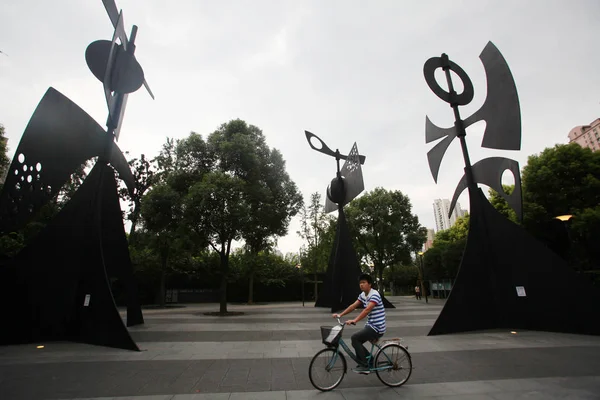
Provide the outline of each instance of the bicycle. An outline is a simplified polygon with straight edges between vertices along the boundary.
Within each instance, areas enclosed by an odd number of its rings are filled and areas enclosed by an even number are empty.
[[[354,361],[358,362],[355,354],[342,339],[342,334],[345,324],[338,319],[338,325],[331,327],[321,326],[322,341],[327,347],[316,353],[309,365],[309,378],[313,386],[320,391],[329,391],[337,387],[342,381],[347,371],[347,366],[345,358],[339,347],[343,349]],[[371,351],[367,358],[369,368],[368,373],[375,372],[382,383],[391,387],[399,387],[408,381],[412,372],[412,359],[407,347],[401,343],[402,339],[398,338],[371,341]],[[328,377],[333,378],[331,384],[323,384],[319,381],[322,371]],[[407,374],[399,379],[392,379],[392,375],[397,372],[401,374]],[[373,352],[375,347],[379,348],[374,356]],[[337,362],[341,360],[341,365]]]

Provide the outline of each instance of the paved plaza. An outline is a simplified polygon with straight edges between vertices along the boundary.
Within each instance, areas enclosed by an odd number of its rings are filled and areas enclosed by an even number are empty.
[[[308,377],[308,365],[313,355],[322,348],[319,326],[335,323],[327,309],[314,308],[312,303],[279,303],[260,305],[229,305],[229,311],[243,311],[245,315],[225,317],[205,316],[205,312],[219,310],[216,304],[189,305],[179,308],[144,311],[145,325],[130,328],[132,335],[143,351],[135,352],[66,342],[41,344],[44,349],[37,349],[35,344],[0,347],[0,400],[62,399],[225,400],[260,399],[271,400],[332,399],[600,399],[600,337],[542,332],[502,330],[431,337],[426,336],[443,305],[438,299],[426,304],[413,298],[391,297],[396,309],[387,309],[388,331],[386,337],[402,337],[412,355],[414,370],[408,383],[400,388],[387,388],[372,374],[367,376],[348,373],[339,387],[332,392],[322,393],[313,388]],[[362,325],[362,320],[358,327],[349,327],[343,332],[346,339]],[[355,366],[347,356],[349,369]]]

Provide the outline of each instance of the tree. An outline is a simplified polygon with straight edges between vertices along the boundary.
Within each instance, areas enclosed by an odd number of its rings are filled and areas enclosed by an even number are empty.
[[[427,278],[431,280],[436,280],[446,278],[447,274],[444,268],[442,260],[444,250],[448,245],[447,241],[442,243],[435,244],[430,248],[423,254],[423,266],[426,271]]]
[[[241,120],[233,120],[222,125],[204,140],[201,135],[192,132],[189,137],[176,143],[168,141],[157,161],[160,168],[173,169],[164,179],[173,190],[180,194],[183,206],[182,223],[195,237],[194,241],[199,245],[209,247],[219,255],[220,265],[220,314],[227,314],[227,282],[229,271],[229,259],[232,241],[244,239],[249,249],[256,254],[267,247],[272,237],[285,234],[290,219],[297,211],[300,200],[295,186],[285,171],[285,164],[279,152],[268,147],[260,129]],[[252,280],[254,271],[249,273]]]
[[[455,222],[449,229],[440,231],[436,233],[434,240],[433,245],[439,244],[442,242],[455,242],[467,238],[469,229],[470,217],[467,213],[465,216],[458,218]]]
[[[423,261],[426,272],[427,278],[431,280],[454,278],[458,272],[466,243],[469,228],[470,216],[466,215],[456,220],[453,226],[449,229],[437,232],[431,248],[425,252]]]
[[[488,192],[489,196],[489,200],[491,204],[499,213],[503,215],[510,220],[516,223],[519,223],[515,211],[511,208],[506,200],[497,192],[494,189],[490,188]],[[510,195],[514,190],[514,185],[502,185],[503,190],[506,194]]]
[[[191,188],[184,200],[184,222],[201,240],[205,240],[212,249],[219,255],[221,280],[220,289],[220,314],[227,314],[227,281],[229,270],[229,259],[232,241],[241,239],[241,227],[247,223],[247,204],[242,200],[244,196],[245,183],[241,178],[222,172],[210,172],[204,176],[202,181],[195,184]]]
[[[318,273],[326,270],[331,251],[337,225],[332,218],[325,214],[320,192],[311,193],[308,208],[303,205],[300,211],[300,217],[301,229],[296,233],[308,243],[301,250],[301,262],[304,270],[312,272],[314,277],[314,295],[316,301],[318,294]]]
[[[383,278],[383,272],[386,267],[396,264],[408,264],[412,261],[411,254],[421,248],[426,239],[426,229],[419,224],[418,217],[411,213],[412,207],[409,198],[399,191],[388,191],[382,188],[377,188],[352,201],[346,208],[346,213],[351,233],[355,239],[362,252],[358,252],[360,256],[373,266],[380,282]]]
[[[141,202],[144,195],[154,184],[157,180],[156,172],[154,166],[155,161],[147,159],[144,154],[141,154],[140,159],[132,158],[128,163],[133,174],[135,189],[132,195],[126,187],[121,187],[119,191],[121,199],[130,202],[129,211],[127,217],[131,222],[131,226],[129,236],[129,242],[133,241],[136,227],[138,223],[141,211]]]
[[[169,258],[176,243],[178,236],[178,229],[181,218],[181,199],[178,193],[173,190],[168,184],[159,184],[152,188],[143,199],[141,213],[146,229],[155,234],[153,244],[160,258],[160,282],[158,292],[159,301],[161,306],[164,305],[165,297],[165,284],[169,262]]]
[[[388,268],[384,270],[384,279],[388,282],[393,282],[395,288],[394,292],[403,287],[405,288],[408,287],[412,288],[417,280],[419,279],[419,269],[416,265],[412,264],[405,265],[401,264],[393,265]],[[410,294],[414,293],[411,289]]]
[[[5,128],[3,124],[0,124],[0,176],[3,177],[6,175],[7,171],[10,166],[11,161],[8,155],[8,148],[7,143],[8,139],[6,137],[5,132]],[[0,188],[1,190],[1,185]]]
[[[565,245],[572,249],[569,259],[577,269],[584,270],[600,269],[600,261],[597,250],[597,236],[590,241],[597,233],[598,200],[600,196],[600,152],[595,152],[574,143],[545,149],[541,154],[530,156],[522,174],[524,206],[524,215],[523,224],[533,235],[555,249],[566,246],[556,242],[570,242]],[[573,220],[561,224],[554,218],[562,215],[574,215]]]
[[[523,169],[522,178],[525,203],[540,205],[545,212],[547,217],[552,218],[559,215],[572,214],[588,208],[597,206],[600,195],[600,152],[593,152],[587,148],[583,148],[576,143],[564,145],[557,145],[552,148],[547,148],[539,155],[533,155],[528,158],[528,163]]]
[[[257,152],[259,157],[257,168],[252,175],[246,187],[246,196],[249,207],[248,223],[243,226],[241,235],[252,257],[249,266],[249,288],[248,303],[253,304],[253,296],[254,278],[258,265],[253,258],[257,257],[260,252],[269,248],[271,238],[286,235],[290,220],[297,213],[304,202],[294,183],[290,178],[285,169],[285,162],[280,152],[275,149],[269,149],[263,141],[259,139]],[[261,131],[257,136],[262,137]]]

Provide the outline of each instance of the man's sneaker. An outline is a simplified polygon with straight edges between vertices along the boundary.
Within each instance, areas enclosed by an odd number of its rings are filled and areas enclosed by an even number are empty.
[[[356,373],[368,375],[370,373],[370,369],[366,366],[357,365],[352,371]]]

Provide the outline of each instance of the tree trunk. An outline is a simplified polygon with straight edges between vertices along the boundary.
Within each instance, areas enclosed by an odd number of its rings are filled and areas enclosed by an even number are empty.
[[[318,287],[317,278],[317,274],[315,271],[314,276],[314,296],[316,302],[318,299]]]
[[[228,257],[224,254],[220,254],[221,264],[220,268],[221,270],[220,298],[220,314],[227,314],[227,286],[228,264]]]
[[[165,291],[166,279],[166,271],[162,270],[161,274],[159,292],[159,305],[164,308],[165,304],[166,290]]]
[[[168,258],[168,250],[163,250],[161,264],[162,264],[159,291],[159,304],[162,308],[165,304],[165,293],[166,277],[166,273]]]
[[[250,264],[249,281],[249,285],[248,304],[253,304],[253,291],[254,279],[256,268],[257,262],[258,252],[254,246],[250,251]]]
[[[248,304],[253,304],[253,292],[254,274],[254,270],[251,270],[249,278],[249,287]]]

